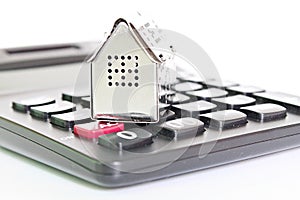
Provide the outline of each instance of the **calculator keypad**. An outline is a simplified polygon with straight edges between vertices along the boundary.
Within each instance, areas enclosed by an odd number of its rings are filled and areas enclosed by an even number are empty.
[[[105,122],[93,121],[90,116],[90,99],[89,94],[82,92],[63,92],[60,100],[49,97],[43,97],[13,102],[13,109],[24,112],[30,111],[32,117],[48,121],[55,127],[61,128],[72,132],[78,137],[87,139],[87,140],[102,146],[117,150],[126,150],[143,147],[155,142],[155,137],[157,136],[164,139],[180,141],[189,138],[196,137],[206,132],[205,128],[220,131],[246,126],[249,120],[262,123],[271,121],[284,119],[287,115],[287,111],[296,113],[300,113],[300,98],[280,93],[263,92],[265,91],[257,87],[247,86],[238,86],[237,84],[229,82],[223,82],[222,85],[217,82],[211,81],[205,84],[200,81],[190,81],[179,82],[175,84],[169,94],[166,93],[159,104],[160,122],[153,124],[148,123],[140,124],[128,124],[113,122]],[[209,88],[204,89],[207,85]]]

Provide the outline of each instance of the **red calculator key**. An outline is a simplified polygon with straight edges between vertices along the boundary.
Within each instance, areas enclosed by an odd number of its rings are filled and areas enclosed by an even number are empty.
[[[89,123],[77,125],[74,126],[74,134],[85,138],[92,139],[97,138],[102,135],[109,134],[122,131],[124,130],[124,125],[123,123],[113,122],[92,122],[90,123]]]

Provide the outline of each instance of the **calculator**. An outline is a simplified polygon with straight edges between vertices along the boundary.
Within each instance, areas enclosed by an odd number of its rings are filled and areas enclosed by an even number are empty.
[[[177,65],[180,75],[164,98],[164,103],[159,105],[160,120],[155,123],[126,123],[118,121],[100,121],[91,118],[91,99],[90,90],[85,88],[74,90],[75,79],[80,71],[82,61],[100,45],[95,42],[2,49],[0,53],[0,80],[1,84],[0,119],[0,146],[7,149],[97,185],[105,187],[122,187],[170,177],[226,164],[298,147],[300,142],[300,97],[279,92],[267,91],[257,86],[242,85],[231,81],[224,81],[220,82],[213,80],[205,81],[195,78],[183,68]]]

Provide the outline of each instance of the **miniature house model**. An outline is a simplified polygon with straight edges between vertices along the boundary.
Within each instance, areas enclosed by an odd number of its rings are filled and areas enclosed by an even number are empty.
[[[102,120],[132,122],[157,122],[159,118],[158,103],[158,93],[157,74],[158,68],[161,62],[146,44],[133,25],[123,19],[118,19],[115,23],[113,28],[110,34],[102,45],[88,61],[91,68],[91,106],[92,118]]]

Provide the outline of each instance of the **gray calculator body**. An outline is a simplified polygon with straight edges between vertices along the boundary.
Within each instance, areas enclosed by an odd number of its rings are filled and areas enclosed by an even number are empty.
[[[300,116],[288,111],[286,119],[264,123],[260,123],[249,120],[246,126],[220,131],[206,128],[204,133],[196,136],[179,140],[168,140],[163,137],[155,136],[151,145],[122,152],[113,150],[97,145],[97,143],[74,136],[71,131],[61,130],[46,122],[33,119],[30,115],[14,111],[10,103],[18,98],[26,98],[47,95],[60,99],[63,91],[74,86],[75,80],[80,69],[82,60],[91,52],[85,49],[94,50],[96,44],[91,43],[87,44],[77,44],[71,45],[71,49],[59,48],[45,48],[15,49],[11,52],[22,52],[10,54],[4,50],[0,51],[3,58],[0,67],[1,96],[0,107],[0,146],[67,173],[104,187],[120,187],[169,177],[238,161],[297,147],[300,143]],[[147,130],[147,127],[139,126],[141,130]]]

